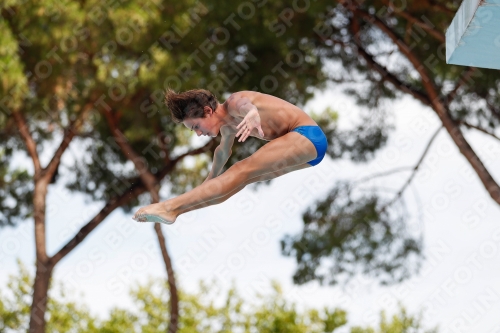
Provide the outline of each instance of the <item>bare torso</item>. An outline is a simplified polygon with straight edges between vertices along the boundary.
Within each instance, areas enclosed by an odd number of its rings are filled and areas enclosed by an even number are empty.
[[[223,106],[235,121],[227,125],[236,132],[236,126],[244,119],[244,115],[239,114],[236,110],[231,110],[228,106],[228,102],[234,99],[247,98],[257,107],[261,121],[261,126],[264,133],[264,139],[259,135],[257,129],[253,130],[250,135],[251,136],[266,140],[272,140],[282,136],[299,126],[310,125],[317,125],[315,121],[301,109],[290,103],[274,96],[252,91],[243,91],[232,94],[227,101],[223,103]]]

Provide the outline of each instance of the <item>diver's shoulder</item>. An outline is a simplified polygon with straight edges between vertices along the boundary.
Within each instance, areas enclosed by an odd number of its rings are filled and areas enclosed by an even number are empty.
[[[243,98],[245,97],[251,99],[253,99],[264,94],[261,93],[256,91],[252,91],[245,90],[241,91],[235,92],[230,95],[227,100],[228,101],[235,99]]]

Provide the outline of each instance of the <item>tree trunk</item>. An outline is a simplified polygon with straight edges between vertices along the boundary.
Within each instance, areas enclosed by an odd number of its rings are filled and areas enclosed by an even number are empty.
[[[178,329],[179,305],[178,293],[177,291],[175,277],[170,256],[169,256],[166,244],[165,238],[162,231],[161,226],[158,222],[154,224],[154,229],[157,235],[163,259],[166,267],[169,287],[170,295],[170,322],[168,328],[168,333],[176,333]],[[159,193],[159,189],[155,186],[150,183],[149,187],[152,199],[152,203],[158,203],[160,200]],[[148,170],[147,175],[153,176]]]
[[[47,297],[50,279],[53,267],[50,263],[46,253],[45,224],[45,207],[48,181],[45,179],[38,179],[35,175],[35,185],[33,202],[34,207],[35,240],[36,248],[36,272],[33,292],[33,296],[30,317],[29,333],[45,333],[45,319],[44,315],[47,307]]]
[[[434,108],[450,136],[458,148],[460,152],[466,159],[474,170],[492,199],[500,206],[500,188],[499,186],[468,142],[466,140],[458,124],[452,119],[444,106],[440,102],[436,102]]]
[[[52,272],[52,267],[45,262],[37,260],[36,269],[36,274],[34,284],[33,300],[31,308],[29,331],[31,333],[44,333],[46,323],[45,318],[45,314],[47,306],[48,294],[50,280]]]
[[[170,322],[168,328],[168,333],[176,333],[178,329],[179,305],[178,293],[176,287],[176,282],[171,260],[167,251],[165,239],[162,232],[160,223],[155,223],[154,228],[157,235],[167,272],[169,288],[170,292]]]

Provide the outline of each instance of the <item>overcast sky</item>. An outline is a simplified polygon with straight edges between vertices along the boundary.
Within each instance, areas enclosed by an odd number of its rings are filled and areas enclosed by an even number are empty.
[[[413,166],[420,157],[428,141],[440,124],[433,112],[407,97],[389,106],[394,116],[391,120],[396,126],[389,143],[369,165],[355,165],[346,161],[332,161],[328,157],[318,166],[289,174],[273,181],[271,186],[262,186],[256,191],[245,189],[224,203],[180,216],[174,226],[163,226],[180,287],[194,291],[199,280],[218,279],[221,284],[229,286],[233,279],[242,294],[251,301],[255,292],[270,290],[270,279],[279,281],[290,299],[301,305],[318,308],[324,305],[343,308],[348,311],[350,323],[356,325],[373,325],[378,322],[380,309],[393,314],[399,301],[413,313],[423,311],[426,326],[440,325],[440,332],[473,332],[500,333],[500,259],[500,209],[489,196],[477,177],[444,130],[439,133],[411,187],[404,194],[412,217],[409,222],[410,230],[423,231],[426,258],[420,274],[402,284],[386,287],[378,286],[377,281],[360,276],[344,287],[321,287],[315,283],[295,287],[291,281],[295,266],[294,259],[281,256],[279,241],[285,234],[297,234],[302,228],[301,213],[315,201],[323,197],[337,180],[353,179],[402,166]],[[145,281],[150,277],[161,279],[166,275],[151,223],[139,224],[120,211],[115,211],[77,248],[55,268],[54,278],[85,294],[84,299],[94,313],[105,314],[112,306],[130,306],[127,287],[135,281]],[[67,193],[63,188],[50,187],[47,211],[47,242],[49,256],[56,251],[100,209],[102,205],[86,203],[82,196]],[[17,273],[16,258],[20,258],[33,272],[34,254],[33,222],[29,221],[16,229],[6,228],[0,230],[0,285],[4,288],[8,274]],[[319,111],[328,106],[339,112],[341,125],[348,127],[356,118],[359,109],[338,91],[331,89],[318,95],[303,109]],[[466,136],[496,180],[500,182],[500,143],[480,133],[467,132]],[[396,190],[405,182],[409,172],[376,180],[372,184]]]

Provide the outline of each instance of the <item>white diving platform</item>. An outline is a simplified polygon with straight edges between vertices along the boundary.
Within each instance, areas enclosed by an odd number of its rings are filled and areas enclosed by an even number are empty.
[[[446,61],[449,64],[496,69],[500,69],[500,0],[464,0],[461,5],[446,33]]]

